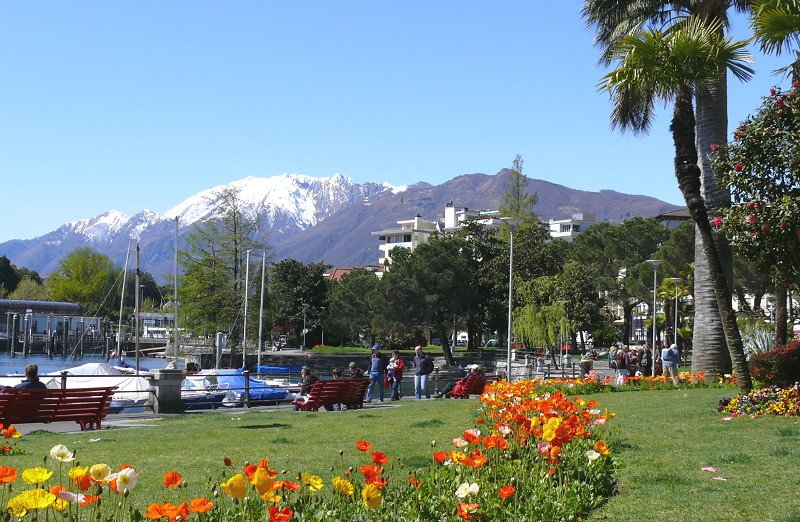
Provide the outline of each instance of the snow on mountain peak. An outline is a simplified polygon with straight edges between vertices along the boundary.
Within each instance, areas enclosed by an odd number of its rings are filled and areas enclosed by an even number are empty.
[[[115,210],[111,210],[92,218],[77,221],[68,223],[67,226],[74,232],[85,236],[93,241],[104,241],[108,240],[122,228],[131,218]]]

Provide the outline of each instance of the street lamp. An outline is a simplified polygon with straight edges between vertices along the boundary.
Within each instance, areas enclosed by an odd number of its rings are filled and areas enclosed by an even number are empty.
[[[522,219],[510,217],[501,217],[500,220],[508,227],[510,235],[509,246],[509,283],[508,306],[508,320],[507,343],[507,380],[511,382],[512,346],[512,313],[513,285],[513,239],[514,231]]]
[[[672,277],[668,279],[670,279],[673,283],[675,287],[674,321],[674,325],[673,342],[677,345],[678,323],[678,285],[683,279],[676,277]]]
[[[306,316],[307,304],[303,303],[303,328],[302,332],[303,340],[301,347],[301,351],[304,351],[306,342],[306,335],[307,331],[306,326]]]
[[[320,321],[321,333],[321,345],[324,346],[324,327],[323,318],[325,310],[326,307],[321,307]]]
[[[652,364],[652,375],[655,376],[656,372],[656,351],[657,329],[656,307],[657,303],[657,270],[662,262],[661,260],[651,259],[644,261],[653,267],[653,307],[652,316],[653,326],[652,347],[653,351]]]

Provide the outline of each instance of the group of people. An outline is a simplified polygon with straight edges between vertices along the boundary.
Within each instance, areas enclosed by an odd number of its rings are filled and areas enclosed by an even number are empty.
[[[401,396],[400,384],[407,365],[398,350],[394,350],[388,359],[382,352],[379,343],[372,346],[368,370],[364,373],[354,361],[349,363],[348,370],[346,374],[338,367],[331,372],[333,380],[348,379],[361,379],[368,378],[370,382],[366,393],[365,402],[371,402],[375,393],[375,388],[378,387],[378,397],[381,403],[385,400],[385,389],[391,390],[390,400],[399,400]],[[415,397],[420,400],[424,394],[427,399],[432,398],[428,389],[428,376],[434,371],[434,361],[433,357],[425,353],[423,348],[418,344],[415,348],[414,365],[414,377]],[[308,367],[303,367],[301,373],[300,391],[294,400],[300,402],[305,402],[309,395],[313,386],[319,379]],[[337,405],[325,405],[326,409],[335,410]]]
[[[671,377],[673,384],[678,385],[678,368],[680,361],[680,352],[675,343],[661,349],[655,360],[655,366],[652,361],[653,353],[649,342],[644,346],[630,348],[626,345],[622,345],[612,357],[610,367],[615,370],[616,382],[619,386],[624,383],[626,376],[652,376],[654,366],[656,375],[662,375]]]

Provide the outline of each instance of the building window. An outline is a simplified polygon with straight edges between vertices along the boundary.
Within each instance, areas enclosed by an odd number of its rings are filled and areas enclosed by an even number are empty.
[[[561,224],[560,228],[560,232],[570,232],[571,228],[572,227],[568,224]]]
[[[580,232],[580,226],[579,224],[575,224],[572,229],[574,233],[575,232]]]
[[[404,240],[404,242],[411,242],[411,235],[409,234],[407,234],[403,236]]]

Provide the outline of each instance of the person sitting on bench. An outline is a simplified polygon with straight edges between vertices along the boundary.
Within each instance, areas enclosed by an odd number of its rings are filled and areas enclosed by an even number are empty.
[[[474,365],[467,376],[455,382],[449,382],[436,397],[439,398],[448,397],[452,395],[461,396],[468,393],[467,386],[468,380],[471,378],[475,380],[484,375],[484,371],[482,367]]]
[[[45,389],[48,387],[43,382],[39,380],[38,373],[38,365],[34,364],[28,364],[25,369],[25,379],[20,383],[15,386],[15,388],[26,389]]]

